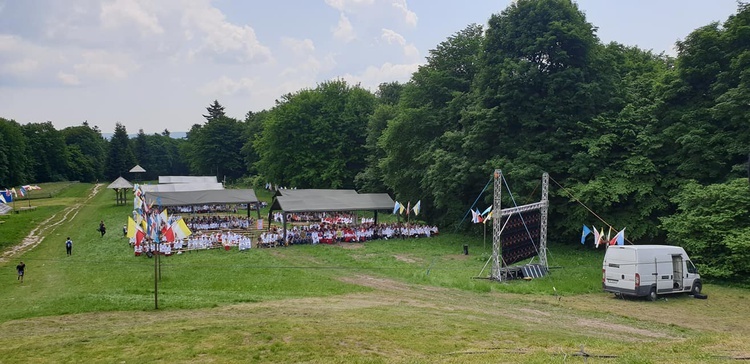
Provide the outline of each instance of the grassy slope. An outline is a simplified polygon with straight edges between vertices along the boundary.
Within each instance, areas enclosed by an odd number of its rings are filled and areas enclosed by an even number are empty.
[[[589,353],[618,355],[617,362],[703,362],[721,359],[715,357],[750,354],[750,345],[740,338],[750,336],[750,324],[736,319],[750,314],[743,302],[746,291],[706,285],[710,300],[696,300],[681,296],[654,303],[634,300],[617,300],[600,291],[600,263],[603,252],[552,246],[549,264],[560,267],[549,277],[528,282],[497,283],[471,278],[479,273],[489,253],[480,240],[445,234],[437,239],[396,240],[339,246],[310,246],[254,250],[247,252],[205,251],[164,258],[159,311],[153,311],[153,259],[134,257],[119,229],[131,208],[113,206],[113,192],[104,190],[72,222],[53,231],[37,248],[21,257],[28,265],[27,282],[18,285],[13,274],[15,260],[0,267],[6,273],[0,283],[0,362],[121,361],[222,362],[539,362],[562,361],[584,345]],[[66,258],[63,243],[68,234],[74,241],[74,255]],[[95,229],[102,218],[110,229],[103,239]],[[470,244],[471,256],[460,255],[462,244]]]
[[[66,182],[41,184],[42,190],[38,190],[30,191],[30,200],[22,198],[9,205],[15,206],[19,213],[11,213],[7,215],[0,216],[0,252],[17,244],[35,227],[49,216],[62,210],[66,206],[73,203],[84,195],[85,191],[91,188],[92,185]],[[23,210],[29,206],[36,207],[32,210]]]

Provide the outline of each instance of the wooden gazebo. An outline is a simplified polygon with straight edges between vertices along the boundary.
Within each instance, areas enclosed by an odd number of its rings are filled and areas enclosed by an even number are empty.
[[[122,177],[118,177],[118,178],[110,184],[106,187],[114,190],[116,194],[116,205],[125,205],[127,202],[127,192],[133,188],[133,185],[128,181]]]
[[[128,171],[133,174],[133,178],[135,182],[140,182],[141,178],[139,178],[139,174],[144,173],[147,171],[142,167],[139,165],[137,165],[135,166]]]

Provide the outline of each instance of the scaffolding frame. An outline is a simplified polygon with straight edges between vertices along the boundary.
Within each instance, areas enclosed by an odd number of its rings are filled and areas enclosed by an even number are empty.
[[[545,269],[548,269],[547,254],[547,225],[549,205],[549,174],[545,172],[542,176],[542,196],[541,201],[525,205],[512,207],[503,209],[501,205],[502,189],[503,185],[502,170],[496,169],[493,175],[494,179],[493,204],[493,211],[500,211],[498,215],[493,216],[493,249],[491,258],[492,264],[490,278],[494,280],[501,281],[507,280],[507,270],[503,266],[501,236],[503,228],[502,223],[502,217],[509,217],[514,214],[537,210],[540,210],[540,238],[538,251],[540,263]]]

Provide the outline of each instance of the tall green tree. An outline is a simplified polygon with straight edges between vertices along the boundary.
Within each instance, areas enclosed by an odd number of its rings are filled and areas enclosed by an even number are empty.
[[[378,142],[388,124],[388,122],[396,117],[398,112],[398,104],[405,85],[397,82],[380,84],[376,93],[377,101],[377,106],[373,113],[369,118],[367,128],[367,135],[364,147],[367,153],[366,158],[366,165],[363,171],[358,174],[355,178],[357,188],[363,192],[383,192],[387,190],[382,178],[383,174],[378,162],[387,155]]]
[[[385,153],[378,161],[377,169],[381,171],[384,184],[401,200],[421,200],[427,217],[454,220],[461,212],[457,210],[463,202],[463,191],[465,184],[472,184],[465,178],[467,171],[460,169],[463,164],[463,154],[453,154],[451,158],[446,157],[445,148],[460,148],[460,144],[451,144],[455,141],[454,134],[463,132],[462,112],[469,104],[473,81],[480,68],[480,56],[483,40],[483,30],[481,26],[473,24],[453,35],[429,52],[427,63],[419,68],[401,92],[396,116],[389,120],[378,141],[378,148]],[[442,168],[449,159],[451,175],[444,175],[446,169]],[[455,179],[449,187],[444,182],[448,179]]]
[[[710,278],[716,278],[738,282],[745,281],[750,273],[750,234],[750,211],[750,192],[747,178],[736,178],[723,183],[705,186],[693,181],[688,181],[673,198],[678,207],[677,213],[662,220],[670,243],[683,246],[697,264],[702,274]]]
[[[368,118],[375,108],[376,100],[374,95],[358,86],[352,87],[342,80],[322,82],[314,89],[297,91],[297,93],[285,95],[281,100],[270,112],[264,126],[262,135],[255,145],[260,158],[257,164],[260,173],[270,181],[282,185],[304,188],[354,188],[354,177],[364,169],[366,153],[364,148]]]
[[[108,180],[113,180],[120,176],[125,176],[132,167],[135,166],[136,162],[131,143],[125,126],[118,122],[116,125],[114,133],[109,143],[107,161],[105,171],[105,175]]]
[[[244,144],[241,150],[247,170],[247,174],[254,175],[258,173],[256,165],[260,158],[254,146],[257,140],[262,136],[264,123],[270,113],[266,110],[255,113],[251,111],[246,114],[245,122],[246,128],[243,136]]]
[[[86,121],[83,125],[68,127],[61,131],[69,153],[69,168],[67,176],[68,180],[75,180],[85,182],[91,182],[104,179],[104,168],[107,158],[107,142],[102,136],[100,130],[96,127],[90,127]]]
[[[0,154],[0,177],[0,185],[7,188],[22,184],[29,183],[33,173],[28,159],[29,151],[27,148],[27,140],[23,132],[21,125],[14,120],[0,118]]]
[[[195,124],[188,133],[187,143],[181,152],[188,162],[190,169],[193,173],[205,175],[214,175],[221,180],[225,178],[235,179],[245,175],[247,169],[243,158],[242,149],[244,144],[245,124],[242,122],[224,115],[223,107],[216,102],[207,108],[209,115],[203,115],[208,120],[203,125]]]
[[[208,121],[216,120],[220,118],[225,117],[225,108],[217,101],[219,100],[214,100],[214,102],[206,108],[208,113],[202,116]]]
[[[736,14],[722,24],[713,23],[697,29],[677,44],[678,54],[675,68],[665,79],[660,95],[663,101],[658,110],[662,140],[661,154],[667,171],[676,179],[688,180],[693,179],[703,183],[716,183],[743,173],[750,142],[750,134],[746,133],[750,112],[750,105],[747,101],[750,96],[750,46],[748,29],[750,28],[750,4],[740,3]]]
[[[34,180],[38,182],[60,181],[65,180],[69,165],[68,153],[65,141],[63,136],[49,121],[44,123],[30,123],[23,126],[24,133],[28,143],[29,150],[33,151],[29,157],[33,172]]]

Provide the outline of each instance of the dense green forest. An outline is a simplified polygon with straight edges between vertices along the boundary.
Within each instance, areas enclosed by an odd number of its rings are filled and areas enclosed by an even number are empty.
[[[162,175],[216,175],[219,179],[262,186],[268,181],[276,185],[303,188],[353,188],[368,192],[388,192],[399,201],[422,201],[423,218],[446,227],[456,226],[497,167],[504,171],[520,205],[538,199],[540,174],[547,171],[551,176],[550,240],[575,242],[582,224],[602,225],[578,200],[617,228],[627,227],[627,240],[636,243],[664,243],[684,245],[710,276],[722,279],[745,277],[750,265],[745,257],[750,255],[750,190],[747,177],[750,127],[750,4],[738,3],[738,11],[723,22],[699,27],[676,44],[676,58],[616,43],[603,44],[596,36],[596,29],[571,0],[520,0],[491,17],[486,26],[471,24],[437,45],[407,83],[383,83],[373,92],[337,79],[281,96],[272,109],[248,113],[243,121],[228,117],[218,100],[207,106],[206,123],[193,125],[184,139],[171,138],[168,131],[150,136],[141,131],[130,139],[125,126],[118,124],[110,141],[87,123],[57,131],[50,122],[24,124],[0,118],[0,187],[60,180],[111,181],[138,163],[147,170],[147,180]]]

